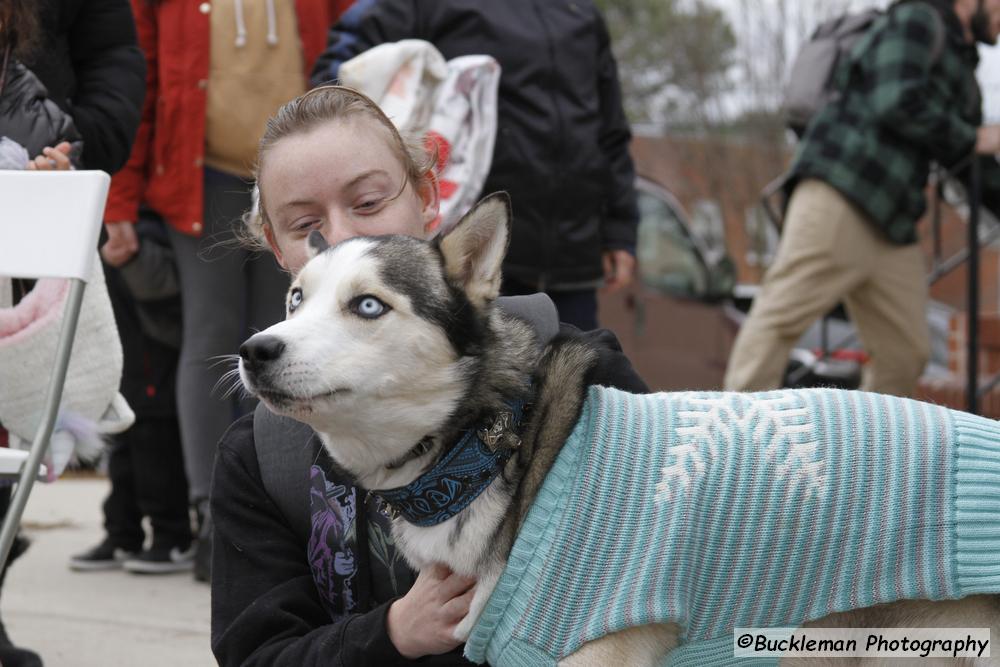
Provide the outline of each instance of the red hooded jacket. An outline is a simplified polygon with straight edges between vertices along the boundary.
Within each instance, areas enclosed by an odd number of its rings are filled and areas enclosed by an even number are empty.
[[[203,197],[203,158],[205,147],[206,91],[209,74],[211,0],[132,0],[139,40],[147,59],[147,90],[142,119],[128,163],[113,179],[105,212],[105,221],[137,221],[139,202],[144,202],[163,216],[175,230],[195,236],[202,233]],[[302,75],[306,81],[316,59],[326,46],[328,29],[354,0],[294,0],[303,55]]]

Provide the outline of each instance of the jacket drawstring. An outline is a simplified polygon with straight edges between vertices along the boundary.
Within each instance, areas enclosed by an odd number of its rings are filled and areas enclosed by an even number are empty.
[[[274,46],[278,44],[277,25],[275,8],[274,4],[274,0],[266,0],[268,27],[267,40],[268,44]]]
[[[236,30],[235,47],[240,48],[245,47],[247,40],[247,33],[243,10],[243,0],[235,0],[235,12]],[[276,12],[274,4],[274,0],[266,0],[266,7],[268,26],[268,30],[266,39],[269,45],[274,46],[278,44]]]
[[[235,0],[235,17],[237,34],[235,40],[235,46],[240,49],[246,45],[247,37],[247,32],[243,12],[243,4],[242,0]]]

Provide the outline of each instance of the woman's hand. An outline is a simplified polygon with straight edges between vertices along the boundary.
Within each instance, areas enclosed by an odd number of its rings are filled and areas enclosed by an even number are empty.
[[[468,613],[474,592],[475,580],[452,573],[446,566],[436,564],[428,568],[421,570],[413,586],[406,595],[392,604],[388,613],[387,628],[390,639],[400,654],[409,659],[415,659],[425,655],[436,655],[448,652],[463,643],[454,637],[454,631],[457,625]]]
[[[977,138],[975,148],[976,153],[981,154],[995,154],[1000,153],[1000,125],[988,125],[977,128]]]
[[[125,264],[139,251],[139,241],[133,223],[129,221],[105,222],[108,239],[100,249],[100,254],[105,263],[117,268]]]
[[[42,154],[36,157],[27,164],[27,170],[48,171],[64,171],[73,169],[69,157],[71,146],[69,142],[61,142],[55,148],[49,147],[43,148]]]
[[[629,252],[624,250],[609,250],[604,252],[602,258],[605,277],[605,290],[610,293],[616,292],[628,286],[632,281],[636,267],[635,257]]]

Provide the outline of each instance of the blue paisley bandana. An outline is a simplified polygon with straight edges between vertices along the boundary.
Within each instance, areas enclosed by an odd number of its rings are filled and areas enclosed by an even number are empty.
[[[379,497],[396,513],[412,524],[424,527],[434,526],[454,516],[466,507],[487,488],[502,472],[513,451],[512,447],[498,446],[507,433],[517,429],[520,423],[525,404],[522,400],[509,404],[510,412],[500,414],[490,429],[469,429],[462,437],[433,467],[407,486],[372,492]]]

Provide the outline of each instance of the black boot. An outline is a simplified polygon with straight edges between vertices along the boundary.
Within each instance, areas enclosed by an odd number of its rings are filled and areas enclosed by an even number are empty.
[[[0,666],[5,667],[43,667],[42,660],[38,654],[30,650],[16,647],[8,636],[2,621],[0,619]],[[30,543],[24,536],[18,535],[14,539],[8,559],[3,571],[0,575],[0,589],[3,585],[9,565],[25,552]]]
[[[27,649],[21,648],[14,646],[8,637],[1,621],[0,623],[0,664],[4,667],[43,667],[43,663],[40,656],[36,653]]]

